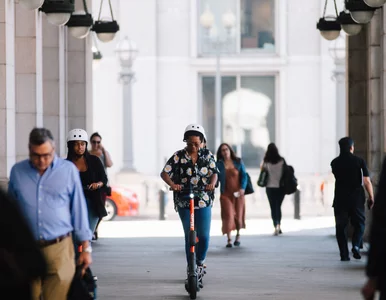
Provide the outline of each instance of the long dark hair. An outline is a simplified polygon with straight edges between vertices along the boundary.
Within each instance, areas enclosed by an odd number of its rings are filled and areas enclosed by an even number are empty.
[[[279,162],[282,158],[279,153],[277,146],[273,143],[270,143],[267,148],[267,150],[265,154],[264,161],[266,163],[270,163],[275,164]]]
[[[90,143],[94,137],[99,137],[102,141],[102,139],[101,135],[97,132],[94,132],[90,137]]]
[[[222,160],[224,160],[224,158],[221,152],[221,148],[224,146],[227,146],[230,151],[231,159],[235,161],[239,162],[242,160],[238,157],[237,157],[234,151],[230,145],[226,143],[222,143],[219,147],[216,154],[217,160],[217,161]]]
[[[67,160],[73,161],[77,156],[77,155],[74,150],[75,141],[71,141],[67,142],[68,153],[67,154]],[[85,151],[83,155],[85,158],[87,160],[90,154],[89,153],[87,149],[87,141],[86,144]]]

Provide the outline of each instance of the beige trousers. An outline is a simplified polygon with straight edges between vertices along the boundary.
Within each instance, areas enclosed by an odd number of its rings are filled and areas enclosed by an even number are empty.
[[[37,280],[32,283],[32,300],[67,300],[67,295],[73,278],[75,273],[75,263],[74,248],[71,235],[60,242],[41,249],[47,263],[47,277]]]

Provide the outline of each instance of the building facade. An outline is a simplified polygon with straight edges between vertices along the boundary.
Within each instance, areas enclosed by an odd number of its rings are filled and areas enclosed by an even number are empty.
[[[201,0],[197,1],[175,0],[120,1],[114,0],[113,8],[121,25],[120,35],[114,43],[127,36],[138,44],[139,52],[133,67],[136,79],[133,83],[132,99],[122,99],[122,87],[117,79],[120,69],[112,44],[98,45],[104,57],[94,67],[94,88],[93,127],[102,133],[104,141],[114,158],[115,166],[111,169],[110,178],[121,169],[122,144],[132,142],[134,151],[134,164],[137,171],[144,174],[157,175],[166,159],[177,149],[183,147],[182,137],[185,126],[189,123],[200,122],[206,128],[209,148],[216,152],[216,118],[221,118],[221,141],[230,143],[244,159],[249,169],[257,169],[268,143],[275,142],[289,163],[295,166],[297,173],[306,175],[325,174],[329,172],[331,159],[336,155],[337,126],[335,82],[331,79],[335,65],[328,51],[329,43],[321,38],[315,27],[325,1],[277,0]],[[122,119],[131,117],[122,112],[122,101],[133,101],[133,141],[122,140]],[[216,42],[216,36],[220,42],[221,106],[216,106]],[[199,19],[208,8],[214,17],[214,28],[208,34]],[[235,26],[228,32],[222,25],[223,14],[231,11],[235,18]]]
[[[12,0],[0,1],[0,184],[6,184],[10,170],[14,163],[28,157],[28,135],[34,126],[43,126],[49,128],[56,139],[56,150],[59,156],[66,156],[66,137],[68,130],[75,128],[85,128],[91,131],[92,121],[92,55],[90,38],[83,40],[78,40],[67,34],[67,28],[63,26],[58,27],[47,22],[45,14],[37,10],[29,11],[16,1]]]

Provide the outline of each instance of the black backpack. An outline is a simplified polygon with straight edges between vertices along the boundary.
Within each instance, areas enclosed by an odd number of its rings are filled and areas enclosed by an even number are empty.
[[[283,174],[280,181],[280,185],[286,195],[294,194],[297,190],[298,185],[298,181],[296,177],[295,176],[295,172],[293,167],[289,165],[288,166],[284,160],[283,169]]]

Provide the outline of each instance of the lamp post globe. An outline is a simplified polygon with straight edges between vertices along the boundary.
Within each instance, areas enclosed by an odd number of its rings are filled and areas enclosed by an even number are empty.
[[[205,9],[205,10],[200,17],[200,23],[204,28],[208,30],[213,26],[214,22],[214,16],[209,7],[209,5],[207,5]]]
[[[346,40],[344,36],[342,35],[339,36],[339,37],[332,42],[329,48],[329,52],[330,56],[335,60],[333,61],[339,62],[344,61],[346,57]]]
[[[223,24],[226,29],[231,29],[235,26],[236,20],[234,13],[230,10],[223,14],[222,19]]]
[[[126,36],[126,37],[117,44],[116,52],[119,60],[122,66],[125,67],[131,67],[133,63],[136,58],[138,51],[138,50],[137,46],[135,42],[131,40]]]

